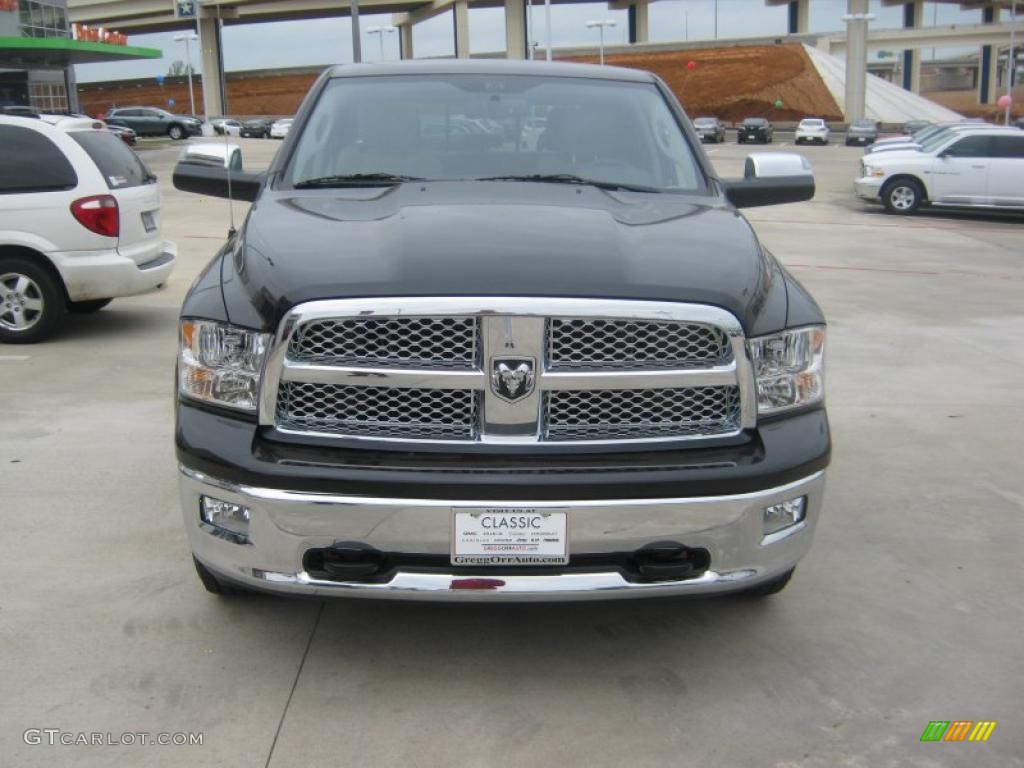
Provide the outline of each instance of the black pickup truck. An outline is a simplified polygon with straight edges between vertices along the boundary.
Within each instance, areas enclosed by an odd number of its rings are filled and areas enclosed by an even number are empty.
[[[751,154],[743,179],[718,179],[679,103],[659,79],[643,71],[572,64],[481,60],[357,65],[328,69],[313,86],[269,171],[248,174],[206,164],[178,164],[173,180],[178,189],[253,201],[248,216],[194,283],[182,307],[177,372],[176,441],[183,514],[199,577],[217,595],[243,591],[452,600],[557,600],[736,592],[770,594],[782,588],[807,550],[821,509],[831,439],[824,406],[824,318],[812,298],[761,244],[737,208],[810,199],[815,191],[809,165],[796,154]],[[522,141],[524,131],[544,125],[537,141]]]

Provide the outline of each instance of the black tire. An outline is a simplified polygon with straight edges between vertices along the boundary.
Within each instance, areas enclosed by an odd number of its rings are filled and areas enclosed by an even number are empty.
[[[49,271],[32,260],[21,257],[0,257],[0,343],[37,343],[51,336],[57,329],[63,316],[65,299],[62,287]]]
[[[784,589],[788,584],[795,570],[795,567],[773,579],[743,591],[740,594],[745,597],[767,597],[778,593]]]
[[[265,130],[263,133],[262,138],[266,139],[270,139],[271,137],[269,130]]]
[[[97,312],[110,304],[113,299],[109,298],[107,299],[102,299],[82,301],[69,301],[67,307],[69,312],[73,314],[89,314]]]
[[[204,587],[209,593],[224,597],[233,596],[250,595],[254,593],[244,588],[227,583],[219,579],[193,556],[194,565],[198,576]]]
[[[899,178],[887,183],[882,189],[881,198],[887,212],[896,215],[911,215],[917,212],[924,199],[924,191],[922,185],[914,179],[904,178]]]
[[[168,135],[171,139],[176,141],[185,138],[185,131],[182,126],[173,123],[168,129]]]

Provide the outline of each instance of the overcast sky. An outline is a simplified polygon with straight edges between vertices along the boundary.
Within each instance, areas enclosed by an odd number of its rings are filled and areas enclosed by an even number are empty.
[[[226,69],[231,71],[352,62],[350,22],[346,17],[314,20],[228,26],[224,30],[224,53]],[[785,34],[787,27],[786,6],[767,7],[762,0],[659,0],[650,6],[650,39],[655,42],[691,39],[708,41],[714,37],[716,4],[719,37]],[[604,18],[617,20],[617,27],[606,31],[606,42],[627,42],[627,11],[608,11],[606,3],[583,3],[574,5],[557,5],[552,8],[552,39],[555,47],[596,44],[597,31],[585,27],[586,20]],[[185,60],[184,44],[173,42],[173,32],[130,36],[130,44],[161,49],[164,55],[162,59],[75,66],[79,82],[146,77],[166,73],[173,60]],[[450,11],[414,26],[414,52],[417,57],[453,55],[453,17]],[[503,8],[482,8],[469,10],[471,53],[505,50]],[[842,30],[846,0],[811,0],[810,24],[812,32]],[[980,23],[981,11],[962,11],[957,4],[926,3],[925,24]],[[390,15],[373,15],[361,14],[364,61],[380,59],[379,39],[365,33],[369,26],[390,24]],[[880,0],[871,0],[871,11],[877,15],[872,27],[898,27],[902,25],[902,7],[882,7]],[[544,45],[543,0],[535,0],[533,39]],[[385,36],[384,58],[398,59],[397,33]],[[195,47],[191,51],[196,68],[200,69]]]

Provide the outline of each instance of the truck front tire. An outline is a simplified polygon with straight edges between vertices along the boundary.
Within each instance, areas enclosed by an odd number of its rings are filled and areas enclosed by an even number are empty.
[[[916,213],[919,208],[924,197],[924,190],[920,183],[913,179],[901,178],[888,183],[882,190],[882,201],[887,211],[892,214],[903,215],[910,215]]]

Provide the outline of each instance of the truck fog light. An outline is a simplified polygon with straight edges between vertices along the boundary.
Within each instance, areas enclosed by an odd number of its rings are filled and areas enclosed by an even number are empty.
[[[763,518],[765,535],[772,534],[802,522],[805,516],[806,497],[801,497],[764,508]]]
[[[220,500],[203,495],[200,500],[200,516],[203,521],[221,532],[228,534],[231,539],[248,541],[250,517],[250,511],[246,506]]]

